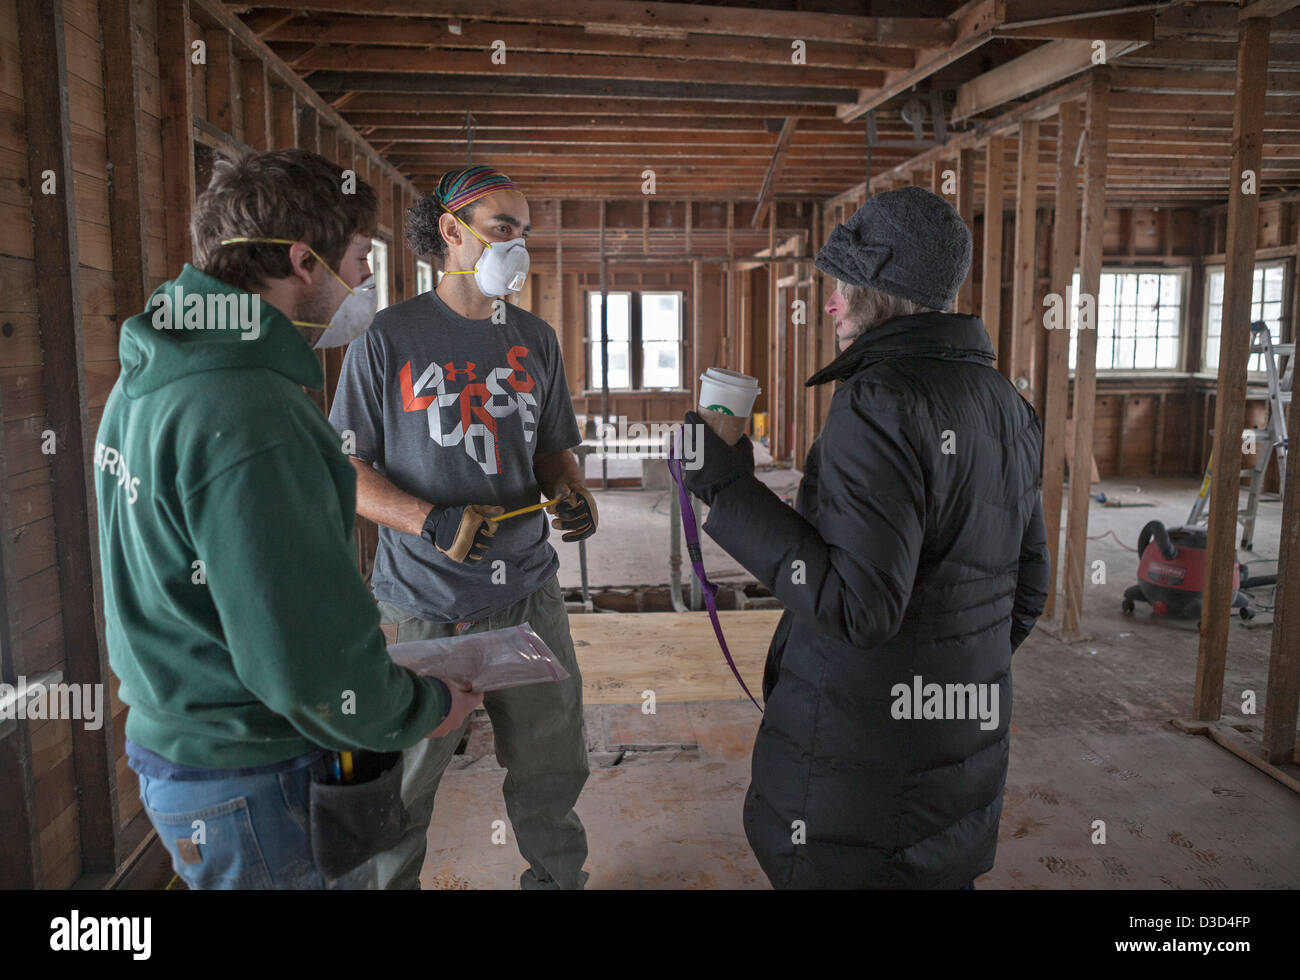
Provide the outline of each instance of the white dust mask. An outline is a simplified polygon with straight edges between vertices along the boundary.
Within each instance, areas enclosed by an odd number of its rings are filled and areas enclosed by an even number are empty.
[[[367,331],[376,316],[378,298],[375,279],[372,274],[348,294],[332,317],[328,328],[322,334],[315,345],[316,349],[344,346]]]
[[[530,266],[530,258],[526,248],[525,239],[521,237],[501,242],[488,242],[472,228],[457,216],[453,215],[473,234],[483,242],[485,246],[478,259],[472,272],[482,293],[489,297],[499,297],[511,292],[522,291]],[[445,274],[471,274],[471,270],[462,270]]]

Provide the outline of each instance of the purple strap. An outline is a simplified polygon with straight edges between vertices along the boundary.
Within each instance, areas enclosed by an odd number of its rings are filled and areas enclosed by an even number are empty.
[[[730,653],[719,620],[715,598],[717,586],[708,579],[703,563],[698,531],[690,493],[684,486],[681,463],[681,428],[674,430],[673,448],[668,457],[667,463],[678,489],[688,553],[694,573],[701,585],[702,592],[714,631],[729,668],[746,694],[759,710],[764,711],[746,685],[738,670]]]

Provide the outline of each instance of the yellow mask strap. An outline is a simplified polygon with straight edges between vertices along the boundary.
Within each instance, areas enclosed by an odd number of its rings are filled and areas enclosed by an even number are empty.
[[[485,245],[485,247],[491,249],[492,243],[483,238],[470,226],[466,223],[454,212],[448,212],[459,222]],[[443,275],[460,274],[474,274],[475,270],[462,270],[448,271],[444,270]]]
[[[245,237],[241,236],[222,240],[219,244],[223,246],[234,244],[252,244],[256,243],[292,245],[297,244],[297,240],[280,238],[258,237]],[[308,250],[327,271],[347,289],[349,293],[355,295],[355,290],[346,283],[316,251],[307,245]],[[329,329],[332,324],[322,324],[309,321],[291,320],[294,325],[320,329]]]

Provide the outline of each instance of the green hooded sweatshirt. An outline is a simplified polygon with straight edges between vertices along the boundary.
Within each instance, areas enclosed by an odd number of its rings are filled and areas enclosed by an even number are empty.
[[[356,476],[337,434],[301,387],[322,388],[322,370],[314,352],[285,315],[258,296],[236,289],[187,265],[177,279],[158,288],[144,312],[124,322],[119,345],[121,373],[105,407],[94,454],[108,654],[128,712],[126,738],[176,763],[211,769],[243,768],[287,760],[318,748],[396,750],[415,744],[445,717],[451,704],[443,682],[416,676],[388,659],[375,602],[357,572],[353,538]]]

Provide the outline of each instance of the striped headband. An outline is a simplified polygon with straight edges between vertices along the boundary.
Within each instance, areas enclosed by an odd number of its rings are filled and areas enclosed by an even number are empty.
[[[495,168],[484,165],[476,165],[465,169],[446,173],[439,181],[435,193],[437,198],[444,208],[454,212],[488,194],[501,190],[518,190],[517,186],[505,175]]]

